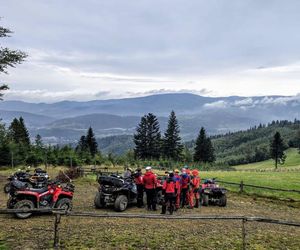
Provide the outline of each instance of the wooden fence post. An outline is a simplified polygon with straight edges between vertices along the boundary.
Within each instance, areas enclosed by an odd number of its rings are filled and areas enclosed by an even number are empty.
[[[246,231],[245,227],[246,219],[244,219],[246,218],[242,219],[242,249],[245,250],[246,250]]]
[[[244,190],[244,185],[243,181],[241,181],[240,186],[240,192],[241,194]]]
[[[54,230],[54,243],[53,245],[54,249],[58,249],[59,247],[59,230],[58,226],[60,222],[61,216],[60,214],[55,214]]]

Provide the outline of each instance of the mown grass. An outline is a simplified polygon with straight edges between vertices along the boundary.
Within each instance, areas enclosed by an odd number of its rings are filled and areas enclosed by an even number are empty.
[[[300,170],[300,155],[298,149],[294,148],[291,148],[285,151],[287,157],[284,164],[282,165],[278,165],[278,169],[281,170],[292,168],[299,168]],[[234,167],[237,170],[258,170],[271,169],[275,169],[274,162],[275,161],[271,159],[264,161],[255,163],[239,165]]]

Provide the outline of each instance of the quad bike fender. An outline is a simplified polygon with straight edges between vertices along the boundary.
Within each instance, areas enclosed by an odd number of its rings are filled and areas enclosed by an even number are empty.
[[[63,198],[67,198],[72,199],[73,197],[73,193],[71,192],[62,191],[55,193],[53,196],[53,202],[56,203],[59,199]]]
[[[12,205],[21,200],[31,200],[38,209],[39,207],[39,197],[35,194],[37,193],[32,192],[18,191],[17,195],[13,197],[10,197],[9,200],[10,204]]]

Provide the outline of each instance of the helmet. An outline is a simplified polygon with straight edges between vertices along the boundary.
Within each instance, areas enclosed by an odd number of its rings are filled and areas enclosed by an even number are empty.
[[[145,169],[147,170],[145,171],[150,171],[152,169],[151,166],[147,166]]]
[[[175,173],[179,173],[180,171],[177,169],[174,170]]]
[[[192,175],[194,176],[198,176],[199,175],[199,171],[197,169],[193,169],[195,170],[192,170]]]

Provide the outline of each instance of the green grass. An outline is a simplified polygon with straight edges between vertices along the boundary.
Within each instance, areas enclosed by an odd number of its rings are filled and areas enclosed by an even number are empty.
[[[294,148],[291,148],[285,151],[287,157],[285,163],[282,165],[278,165],[279,170],[282,170],[292,168],[299,168],[300,170],[300,155],[298,149]],[[264,161],[255,163],[240,165],[233,167],[237,170],[251,170],[270,169],[275,169],[274,164],[274,160],[268,160]]]
[[[296,172],[254,172],[232,171],[208,171],[206,172],[201,172],[200,174],[202,179],[215,177],[220,180],[239,183],[242,181],[246,184],[251,184],[259,186],[273,187],[275,188],[295,190],[300,190],[300,173]],[[268,190],[246,187],[245,186],[244,191],[249,194],[254,194],[259,196],[263,196],[280,199],[291,199],[295,200],[300,201],[300,194],[298,193],[283,192]],[[228,184],[224,184],[225,187],[232,191],[238,191],[239,187]]]

